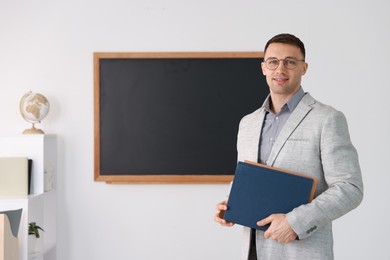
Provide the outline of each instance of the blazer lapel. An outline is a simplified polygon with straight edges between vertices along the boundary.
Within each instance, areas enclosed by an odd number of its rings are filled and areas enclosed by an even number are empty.
[[[262,126],[264,119],[265,115],[265,111],[263,107],[262,106],[255,114],[254,120],[253,120],[251,125],[247,127],[247,136],[251,136],[245,144],[245,150],[249,153],[245,154],[245,160],[249,160],[252,161],[257,162],[258,158],[258,154],[259,144],[262,128]]]
[[[283,147],[285,143],[307,114],[312,109],[311,104],[315,103],[315,101],[308,92],[302,99],[294,110],[285,124],[278,137],[274,144],[269,157],[268,165],[273,165],[280,151]]]

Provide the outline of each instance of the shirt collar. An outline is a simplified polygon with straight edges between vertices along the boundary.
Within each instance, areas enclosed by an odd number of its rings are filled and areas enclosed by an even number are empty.
[[[291,112],[296,108],[298,104],[305,94],[305,93],[302,87],[300,87],[300,88],[287,102],[282,108],[283,111],[287,105],[287,107],[290,111]],[[270,107],[270,95],[268,95],[263,105],[265,110],[268,112],[271,112]]]

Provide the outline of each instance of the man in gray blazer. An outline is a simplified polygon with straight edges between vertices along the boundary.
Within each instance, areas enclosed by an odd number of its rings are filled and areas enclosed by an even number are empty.
[[[261,108],[246,116],[240,121],[237,145],[239,161],[250,160],[318,178],[318,182],[315,197],[312,202],[298,207],[286,214],[275,213],[257,223],[260,226],[270,224],[269,228],[264,232],[244,227],[243,251],[242,259],[268,259],[272,260],[303,259],[333,259],[332,221],[342,216],[356,207],[361,203],[363,196],[363,186],[357,152],[351,142],[346,119],[342,113],[327,105],[320,103],[309,94],[304,92],[301,86],[301,78],[306,73],[308,65],[305,61],[305,48],[301,40],[290,34],[280,34],[269,40],[264,48],[264,62],[262,62],[262,71],[266,78],[270,93]],[[223,214],[227,209],[227,199],[217,205],[215,220],[224,226],[231,226],[235,224],[223,220]]]

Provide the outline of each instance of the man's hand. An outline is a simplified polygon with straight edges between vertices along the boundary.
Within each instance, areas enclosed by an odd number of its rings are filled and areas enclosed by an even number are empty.
[[[257,225],[262,226],[269,224],[270,224],[270,227],[265,231],[264,236],[266,239],[271,238],[281,243],[288,243],[296,239],[297,235],[291,227],[287,220],[286,215],[284,214],[272,214],[266,218],[261,220],[257,223]]]
[[[226,221],[227,220],[223,219],[224,212],[227,210],[227,200],[224,200],[216,205],[216,213],[214,219],[215,221],[219,223],[223,226],[230,227],[234,225],[234,223]]]

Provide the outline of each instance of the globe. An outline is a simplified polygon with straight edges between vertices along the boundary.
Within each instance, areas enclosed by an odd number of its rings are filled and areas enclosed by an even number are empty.
[[[24,95],[21,99],[20,104],[20,112],[22,116],[27,122],[32,123],[32,129],[27,129],[22,133],[27,134],[44,134],[43,130],[35,128],[35,124],[41,122],[47,115],[50,109],[50,105],[46,97],[39,93],[35,93],[30,91]]]

